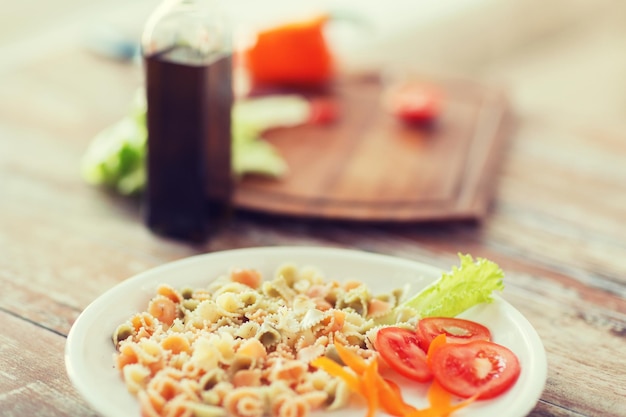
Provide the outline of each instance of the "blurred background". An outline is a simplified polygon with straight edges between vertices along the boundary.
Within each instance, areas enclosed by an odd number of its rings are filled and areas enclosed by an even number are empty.
[[[429,0],[324,0],[314,1],[264,0],[227,0],[224,4],[236,28],[258,27],[316,10],[327,10],[362,22],[355,25],[339,21],[329,26],[329,38],[342,66],[351,69],[399,65],[448,74],[463,74],[506,86],[518,111],[523,113],[580,119],[622,125],[626,119],[626,2],[613,0],[508,0],[463,0],[451,1]],[[129,53],[123,48],[136,42],[145,19],[158,2],[154,0],[123,1],[119,0],[52,0],[46,1],[25,0],[18,2],[5,2],[0,19],[0,74],[18,69],[65,48],[83,47],[115,59]],[[0,91],[16,93],[11,86],[4,85]]]

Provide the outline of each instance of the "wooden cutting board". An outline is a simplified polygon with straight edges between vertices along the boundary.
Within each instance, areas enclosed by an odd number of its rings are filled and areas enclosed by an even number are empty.
[[[376,76],[343,79],[338,82],[332,94],[339,104],[339,119],[330,125],[310,125],[274,130],[265,136],[275,146],[289,165],[289,173],[279,180],[250,176],[243,179],[237,186],[234,197],[234,205],[240,209],[297,217],[386,222],[478,219],[486,214],[510,120],[510,112],[505,96],[499,91],[465,80],[429,80],[442,90],[445,97],[443,111],[436,124],[430,127],[410,126],[385,113],[381,105],[382,83]]]

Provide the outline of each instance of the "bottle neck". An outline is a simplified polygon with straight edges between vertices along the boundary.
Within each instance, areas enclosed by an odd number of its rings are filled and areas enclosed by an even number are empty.
[[[230,27],[220,9],[218,0],[164,0],[147,20],[142,37],[141,45],[144,56],[151,56],[182,48],[188,51],[184,55],[191,56],[189,51],[193,51],[194,61],[206,63],[214,60],[218,57],[232,52]],[[179,58],[175,58],[174,61],[179,62]]]

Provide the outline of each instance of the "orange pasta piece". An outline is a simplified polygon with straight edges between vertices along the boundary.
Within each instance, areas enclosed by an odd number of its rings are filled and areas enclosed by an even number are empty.
[[[259,287],[262,281],[262,275],[258,271],[250,269],[236,269],[231,272],[230,275],[231,280],[248,286],[255,289]]]
[[[263,359],[267,357],[267,352],[265,346],[257,339],[248,339],[241,344],[236,353],[237,356],[243,356],[255,359]]]
[[[151,315],[145,312],[139,313],[133,316],[130,320],[131,324],[137,333],[143,327],[150,334],[152,334],[153,326],[154,328],[154,323],[153,319]]]
[[[190,352],[190,344],[188,339],[178,334],[171,334],[164,339],[161,343],[162,347],[170,351],[175,354],[178,354],[182,352]]]
[[[147,366],[150,371],[152,376],[153,376],[159,371],[164,368],[165,364],[163,359],[161,357],[160,359],[154,362],[147,364]]]
[[[161,397],[168,401],[175,397],[180,391],[180,385],[179,381],[177,381],[171,378],[164,378],[155,388],[161,396]]]
[[[138,363],[138,358],[136,353],[132,346],[128,345],[122,345],[119,353],[116,359],[117,368],[121,371],[126,365],[131,364]]]
[[[331,315],[329,315],[320,322],[325,326],[329,325],[332,320],[332,326],[328,329],[328,333],[338,331],[342,329],[345,323],[345,312],[338,310],[334,310]]]
[[[307,290],[305,294],[309,297],[312,298],[323,298],[327,296],[329,292],[329,290],[328,286],[323,285],[319,284],[314,284]]]
[[[368,316],[380,316],[385,314],[391,311],[392,307],[390,303],[381,300],[375,299],[371,299],[368,303]]]
[[[262,385],[261,378],[261,371],[258,369],[245,369],[238,371],[233,375],[232,380],[233,385],[235,388],[245,386],[250,387],[257,387]]]
[[[161,284],[157,289],[157,294],[162,295],[166,297],[175,303],[180,303],[182,299],[181,295],[172,287],[168,285],[164,284]]]
[[[162,414],[171,417],[178,417],[189,416],[190,409],[185,402],[186,398],[183,394],[179,394],[177,398],[169,401],[164,406]]]
[[[153,417],[160,416],[167,401],[156,391],[152,389],[147,390],[138,392],[138,397],[140,405],[140,412],[142,417]]]
[[[360,287],[362,284],[361,282],[352,280],[350,280],[346,282],[345,281],[344,288],[347,291]]]
[[[151,300],[148,307],[148,312],[161,322],[167,325],[171,325],[178,316],[178,312],[177,305],[171,300],[165,296],[159,295]]]
[[[325,311],[329,310],[333,307],[329,302],[322,298],[315,298],[314,301],[316,310]]]

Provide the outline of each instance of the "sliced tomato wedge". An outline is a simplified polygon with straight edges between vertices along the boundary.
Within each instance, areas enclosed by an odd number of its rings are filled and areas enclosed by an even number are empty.
[[[338,104],[335,100],[328,98],[314,98],[310,100],[310,105],[311,111],[309,119],[309,123],[316,125],[323,125],[335,122],[339,117],[339,108]]]
[[[440,317],[429,317],[421,319],[418,323],[418,336],[420,341],[420,345],[424,351],[428,351],[431,342],[440,334],[445,334],[447,343],[464,343],[476,340],[491,340],[491,333],[489,329],[483,325],[476,322],[460,318]]]
[[[426,354],[419,346],[419,340],[415,332],[407,329],[395,327],[386,327],[378,331],[376,338],[375,346],[380,355],[391,368],[398,373],[408,378],[418,382],[427,382],[431,380],[433,376],[428,364]]]
[[[441,93],[434,86],[423,83],[411,82],[394,85],[388,88],[384,96],[384,104],[388,111],[399,119],[409,123],[427,123],[431,122],[437,118],[441,111],[441,104],[442,100]]]
[[[476,395],[478,399],[489,399],[497,396],[508,390],[519,377],[521,370],[518,358],[511,350],[501,345],[489,341],[479,340],[466,343],[445,344],[434,351],[430,359],[430,363],[435,379],[448,391],[460,397],[469,398]]]

